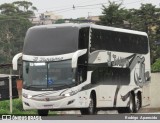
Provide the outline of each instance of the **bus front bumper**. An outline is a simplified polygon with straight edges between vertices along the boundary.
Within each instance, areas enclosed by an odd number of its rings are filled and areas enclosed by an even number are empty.
[[[89,103],[89,99],[80,97],[77,94],[72,96],[56,99],[58,100],[51,100],[48,98],[44,98],[44,100],[36,100],[32,98],[28,98],[22,97],[23,102],[23,106],[24,110],[35,109],[48,109],[52,110],[57,109],[70,109],[83,108],[88,107]]]

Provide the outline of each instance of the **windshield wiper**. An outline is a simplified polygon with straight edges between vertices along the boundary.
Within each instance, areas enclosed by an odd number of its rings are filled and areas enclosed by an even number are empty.
[[[58,88],[62,88],[65,87],[70,88],[75,85],[77,84],[75,83],[66,84],[68,83],[63,84],[65,83],[61,84],[58,83],[54,84],[51,86],[48,87]]]
[[[45,87],[42,85],[27,85],[29,86],[25,86],[25,89],[33,88],[40,87],[40,86]]]
[[[57,83],[52,85],[51,85],[47,87],[46,85],[32,85],[24,86],[25,89],[35,88],[39,89],[46,88],[44,89],[51,88],[55,89],[60,88],[65,88],[63,87],[70,88],[72,87],[77,84],[75,83],[66,84],[68,83],[59,84],[61,83]]]

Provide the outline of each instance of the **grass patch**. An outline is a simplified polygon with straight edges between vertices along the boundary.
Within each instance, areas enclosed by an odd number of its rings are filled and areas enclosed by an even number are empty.
[[[10,113],[10,101],[9,100],[1,101],[0,102],[0,116],[1,114],[5,114],[20,115],[38,115],[37,112],[37,110],[25,110],[23,109],[22,100],[20,99],[13,99],[13,103],[12,101],[13,107],[13,111],[14,112]],[[50,110],[49,115],[56,115],[56,113],[52,111],[51,112]]]
[[[37,114],[37,111],[35,110],[31,110],[25,111],[23,108],[22,104],[22,100],[20,99],[13,99],[13,103],[12,101],[13,106],[13,110],[12,114]],[[6,101],[0,101],[0,114],[11,114],[10,111],[10,101],[8,100],[4,100]]]

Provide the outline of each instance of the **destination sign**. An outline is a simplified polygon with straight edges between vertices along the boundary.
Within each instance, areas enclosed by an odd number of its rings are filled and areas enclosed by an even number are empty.
[[[43,57],[35,57],[34,56],[33,61],[45,62],[54,61],[58,61],[63,60],[63,57],[47,57],[49,58],[45,57],[47,58]]]

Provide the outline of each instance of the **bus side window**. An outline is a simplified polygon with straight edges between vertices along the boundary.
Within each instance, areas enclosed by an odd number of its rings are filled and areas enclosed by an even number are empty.
[[[99,71],[99,68],[95,68],[92,73],[91,78],[91,82],[92,84],[96,84],[99,80],[99,73],[98,75]]]
[[[77,78],[79,83],[81,83],[85,81],[86,81],[87,77],[87,66],[82,65],[78,65],[77,74],[78,78]]]
[[[86,81],[87,77],[87,62],[88,64],[87,59],[87,54],[84,55],[79,57],[78,60],[78,65],[77,74],[78,78],[77,78],[80,84],[81,83],[83,82]]]

